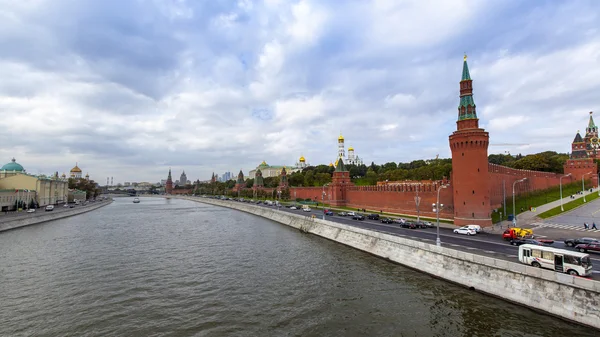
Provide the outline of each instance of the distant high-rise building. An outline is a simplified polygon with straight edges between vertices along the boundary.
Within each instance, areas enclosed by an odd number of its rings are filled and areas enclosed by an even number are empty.
[[[180,177],[179,181],[179,185],[186,185],[187,181],[187,177],[185,173],[185,171],[183,171]]]

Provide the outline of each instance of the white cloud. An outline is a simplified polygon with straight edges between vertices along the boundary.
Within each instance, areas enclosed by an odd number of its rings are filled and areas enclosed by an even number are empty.
[[[218,2],[164,1],[107,3],[88,0],[24,1],[0,0],[0,94],[1,158],[8,162],[13,156],[32,172],[68,171],[76,161],[99,182],[112,175],[118,181],[159,181],[171,166],[176,173],[184,169],[190,178],[208,179],[213,172],[249,170],[261,162],[290,165],[302,154],[313,164],[327,164],[336,157],[339,131],[367,162],[407,161],[450,156],[447,137],[455,128],[463,50],[468,52],[480,125],[487,128],[494,144],[530,144],[492,146],[490,152],[511,150],[526,153],[548,150],[567,151],[576,131],[585,129],[589,111],[600,111],[597,94],[600,90],[600,39],[595,35],[599,4],[529,4],[475,1],[399,1],[349,2],[341,6],[338,1],[279,0]],[[575,20],[568,26],[558,19],[566,13]]]

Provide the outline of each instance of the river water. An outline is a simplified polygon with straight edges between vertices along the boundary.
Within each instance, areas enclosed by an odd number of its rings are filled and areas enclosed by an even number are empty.
[[[245,213],[178,199],[142,198],[141,204],[132,204],[132,198],[118,198],[110,205],[82,215],[11,231],[0,234],[0,336],[597,336],[597,332],[456,286],[336,243]]]

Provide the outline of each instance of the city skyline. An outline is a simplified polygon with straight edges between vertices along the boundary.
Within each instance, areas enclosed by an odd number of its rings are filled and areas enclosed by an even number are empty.
[[[169,167],[177,177],[184,169],[192,181],[210,179],[212,173],[250,171],[264,160],[270,164],[293,164],[303,155],[312,165],[329,164],[336,156],[340,130],[366,162],[385,163],[451,157],[447,140],[457,116],[457,79],[461,71],[463,53],[468,54],[480,125],[491,133],[489,153],[534,153],[549,150],[568,153],[574,134],[586,126],[589,111],[599,111],[600,69],[597,64],[600,41],[596,26],[600,4],[587,1],[566,2],[396,2],[392,1],[354,2],[341,7],[332,1],[238,1],[197,3],[75,2],[57,1],[3,4],[0,40],[0,108],[4,130],[0,155],[5,163],[14,157],[32,173],[61,173],[77,161],[100,186],[111,176],[116,182],[146,181],[154,183],[166,178]],[[561,17],[577,18],[565,26]]]

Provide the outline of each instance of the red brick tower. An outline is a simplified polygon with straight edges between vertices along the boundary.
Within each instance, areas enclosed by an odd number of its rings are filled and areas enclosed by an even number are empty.
[[[278,188],[278,190],[284,190],[289,187],[287,176],[287,173],[285,167],[283,167],[280,174],[280,182]]]
[[[578,131],[572,143],[572,151],[570,155],[570,159],[566,161],[563,167],[564,169],[564,174],[571,174],[571,180],[579,181],[582,177],[585,179],[591,179],[592,185],[597,187],[598,185],[597,165],[592,156],[597,156],[596,148],[591,146],[590,145],[592,137],[583,139]],[[586,130],[588,136],[591,130],[597,129],[594,124],[590,112],[590,124]]]
[[[237,179],[234,189],[236,191],[240,191],[245,185],[244,176],[242,170],[240,170]]]
[[[343,159],[340,157],[337,162],[337,165],[332,177],[332,183],[330,184],[330,188],[331,198],[330,202],[332,206],[345,206],[347,198],[346,196],[347,192],[347,188],[351,186],[351,180],[349,175],[349,171],[347,171],[343,162]]]
[[[165,191],[166,194],[171,194],[173,189],[173,185],[171,173],[171,169],[169,169],[168,177],[166,182]]]
[[[473,98],[472,80],[468,68],[466,54],[463,65],[462,78],[460,82],[460,102],[458,110],[457,130],[449,137],[449,141],[452,154],[452,175],[451,182],[453,190],[454,224],[458,226],[473,224],[484,226],[492,226],[491,215],[489,178],[488,169],[488,156],[489,134],[484,129],[479,128],[476,107]]]

